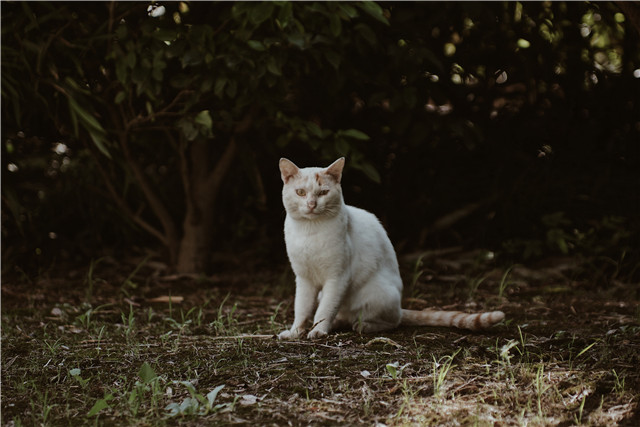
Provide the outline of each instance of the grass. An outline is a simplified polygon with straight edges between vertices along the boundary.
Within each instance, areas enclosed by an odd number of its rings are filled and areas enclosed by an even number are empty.
[[[480,334],[444,328],[402,328],[373,336],[341,331],[319,341],[281,342],[272,337],[292,322],[293,283],[289,284],[289,295],[282,299],[279,272],[247,277],[239,289],[235,272],[208,286],[185,279],[155,282],[144,262],[121,270],[120,276],[103,263],[92,263],[75,283],[64,276],[33,279],[3,278],[2,337],[2,425],[281,425],[376,425],[637,425],[640,376],[637,368],[640,345],[636,292],[633,286],[600,289],[549,275],[532,279],[518,266],[502,270],[491,264],[474,268],[472,278],[482,278],[483,286],[473,288],[473,305],[468,307],[469,288],[462,287],[452,294],[444,277],[452,267],[438,273],[436,261],[430,260],[430,280],[422,280],[415,266],[407,266],[407,275],[415,277],[411,294],[429,298],[429,305],[463,310],[502,309],[510,320]],[[159,295],[182,296],[182,301],[150,302]],[[255,281],[276,286],[274,292],[248,285]],[[544,293],[543,287],[551,284],[562,293]],[[461,270],[465,268],[461,253],[455,255]]]

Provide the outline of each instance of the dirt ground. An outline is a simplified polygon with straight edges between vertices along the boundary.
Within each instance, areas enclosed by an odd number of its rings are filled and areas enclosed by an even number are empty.
[[[197,277],[166,275],[163,265],[152,258],[141,257],[123,263],[107,258],[71,270],[45,272],[36,278],[10,271],[2,279],[2,425],[389,425],[640,425],[640,332],[639,285],[618,280],[615,269],[594,269],[587,259],[555,258],[529,265],[503,265],[491,252],[448,249],[401,257],[405,288],[404,307],[418,309],[433,307],[466,311],[503,310],[507,320],[487,331],[471,332],[445,328],[404,328],[369,336],[343,330],[318,341],[278,341],[274,336],[293,320],[293,275],[286,266],[273,271],[237,268],[218,275]]]

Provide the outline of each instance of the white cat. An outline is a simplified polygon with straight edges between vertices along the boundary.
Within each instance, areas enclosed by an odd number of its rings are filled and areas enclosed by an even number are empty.
[[[279,339],[296,339],[302,335],[309,320],[313,319],[308,339],[322,338],[338,325],[346,323],[359,332],[377,332],[394,328],[401,324],[410,325],[451,326],[474,330],[488,327],[504,319],[504,313],[500,311],[470,314],[455,311],[407,310],[401,308],[402,283],[395,251],[383,227],[374,215],[362,209],[345,205],[340,184],[345,158],[340,158],[326,168],[311,167],[300,169],[292,161],[282,158],[279,163],[283,184],[283,202],[287,213],[284,226],[286,248],[296,278],[295,317],[291,329],[280,332]]]

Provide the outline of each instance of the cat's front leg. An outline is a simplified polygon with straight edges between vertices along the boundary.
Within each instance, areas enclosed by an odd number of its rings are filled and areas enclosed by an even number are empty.
[[[307,335],[309,339],[318,339],[327,335],[330,331],[343,299],[346,289],[346,281],[341,279],[328,280],[322,290],[322,295],[314,319],[314,326],[311,331]]]
[[[305,279],[298,276],[296,279],[296,290],[294,308],[294,322],[291,328],[282,332],[278,336],[279,339],[298,339],[304,331],[304,326],[311,317],[315,306],[318,293],[318,289]]]

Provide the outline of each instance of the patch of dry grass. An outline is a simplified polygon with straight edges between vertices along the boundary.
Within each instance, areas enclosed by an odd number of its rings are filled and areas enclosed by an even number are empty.
[[[98,280],[100,269],[90,271],[95,284],[90,302],[86,298],[85,280],[49,278],[31,283],[3,280],[2,333],[2,425],[118,424],[123,425],[198,425],[205,424],[308,425],[633,425],[638,422],[640,331],[635,286],[619,284],[609,289],[590,288],[564,272],[532,275],[525,267],[502,269],[456,253],[448,259],[420,259],[428,274],[416,274],[415,265],[406,266],[407,274],[416,278],[407,289],[407,304],[421,309],[426,305],[469,310],[500,308],[508,314],[506,322],[480,334],[442,328],[403,328],[375,337],[343,331],[320,341],[280,342],[273,337],[292,320],[292,293],[283,298],[289,284],[278,285],[277,275],[247,276],[239,280],[258,284],[236,292],[229,286],[238,275],[218,278],[216,284],[189,279],[153,281],[149,272],[141,268],[122,294],[118,277]]]

